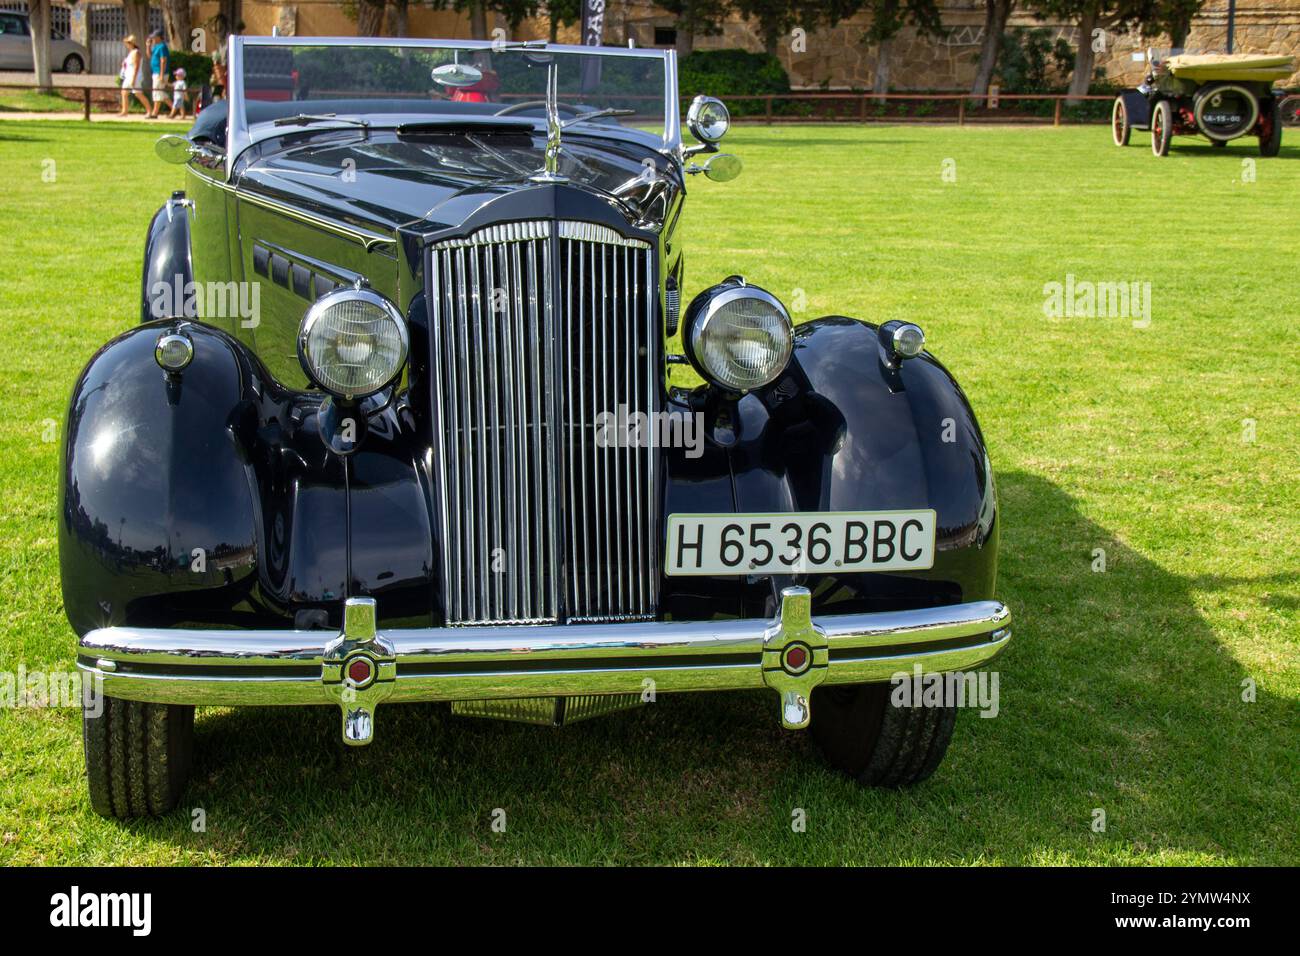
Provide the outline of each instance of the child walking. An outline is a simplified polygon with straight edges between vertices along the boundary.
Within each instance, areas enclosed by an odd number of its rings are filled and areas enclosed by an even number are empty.
[[[174,81],[172,85],[173,92],[171,108],[168,118],[185,118],[187,113],[187,86],[185,78],[185,69],[177,68],[174,72]]]

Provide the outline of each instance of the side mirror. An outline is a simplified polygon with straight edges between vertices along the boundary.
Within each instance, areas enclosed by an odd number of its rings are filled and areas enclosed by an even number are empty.
[[[176,134],[167,134],[158,139],[155,145],[155,152],[158,157],[169,164],[184,164],[188,162],[193,152],[193,145],[187,137]]]
[[[742,171],[743,165],[739,157],[732,154],[720,153],[714,153],[702,165],[693,163],[685,168],[685,172],[689,174],[704,173],[708,179],[718,182],[726,182],[736,179]]]
[[[704,163],[702,168],[706,178],[716,182],[726,182],[736,179],[742,172],[743,164],[740,158],[732,154],[718,153],[710,156]]]

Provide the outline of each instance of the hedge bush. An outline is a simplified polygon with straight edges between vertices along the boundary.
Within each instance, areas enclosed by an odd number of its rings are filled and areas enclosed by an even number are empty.
[[[756,101],[728,102],[727,96],[781,94],[790,92],[789,78],[777,57],[764,53],[755,53],[738,49],[694,51],[679,62],[679,93],[685,97],[693,97],[699,94],[714,96],[724,100],[734,115],[746,115],[764,112],[764,104]]]
[[[212,60],[205,54],[186,51],[172,51],[169,56],[169,68],[173,71],[177,68],[183,68],[186,73],[187,90],[193,91],[210,82],[212,67]]]

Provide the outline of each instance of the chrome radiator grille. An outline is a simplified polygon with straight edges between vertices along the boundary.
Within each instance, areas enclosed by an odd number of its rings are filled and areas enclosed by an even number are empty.
[[[434,485],[442,517],[442,566],[448,624],[621,620],[652,617],[658,598],[656,459],[654,450],[620,440],[622,421],[658,410],[654,260],[649,245],[592,223],[539,221],[498,225],[431,246],[428,262],[435,442]]]

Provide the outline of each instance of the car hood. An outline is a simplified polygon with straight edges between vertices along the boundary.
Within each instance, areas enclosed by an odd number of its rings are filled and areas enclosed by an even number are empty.
[[[415,228],[426,232],[462,223],[470,211],[497,195],[534,185],[528,177],[541,168],[546,140],[531,131],[457,131],[400,135],[395,132],[348,129],[298,134],[259,144],[245,154],[236,173],[238,189],[356,224],[388,229]],[[645,219],[646,210],[634,199],[615,199],[618,190],[645,173],[647,159],[656,165],[656,176],[672,189],[673,165],[661,155],[636,142],[570,135],[567,130],[558,171],[573,184],[610,199],[633,221]]]

